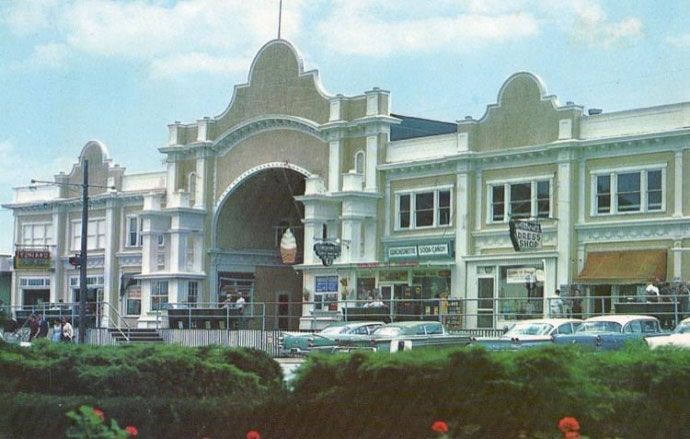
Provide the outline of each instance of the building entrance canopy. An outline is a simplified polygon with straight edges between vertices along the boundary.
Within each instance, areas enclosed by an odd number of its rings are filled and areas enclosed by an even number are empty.
[[[667,271],[667,251],[663,249],[652,249],[648,250],[638,250],[588,253],[584,268],[575,279],[575,283],[586,284],[622,284],[645,283],[654,279],[665,280]]]

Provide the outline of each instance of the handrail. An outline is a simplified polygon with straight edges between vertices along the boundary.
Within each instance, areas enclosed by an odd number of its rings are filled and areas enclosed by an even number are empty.
[[[110,322],[114,324],[115,328],[122,336],[128,342],[130,342],[131,333],[131,329],[126,321],[110,302],[105,302],[104,300],[103,304],[107,305],[109,310],[117,315],[119,321],[121,321],[126,326],[127,330],[127,334],[124,333],[121,327],[117,321],[113,320],[112,315],[109,311],[108,315],[108,318]]]

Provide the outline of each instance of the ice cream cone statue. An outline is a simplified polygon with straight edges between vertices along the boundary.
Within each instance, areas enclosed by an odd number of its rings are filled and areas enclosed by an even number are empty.
[[[281,239],[280,247],[280,251],[283,263],[288,264],[294,264],[295,262],[297,251],[297,245],[296,240],[289,227],[283,235]]]

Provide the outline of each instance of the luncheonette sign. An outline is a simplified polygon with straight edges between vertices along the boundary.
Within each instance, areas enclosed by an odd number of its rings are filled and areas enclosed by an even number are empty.
[[[14,269],[46,269],[51,267],[51,252],[48,250],[16,250],[14,261]]]
[[[521,251],[538,250],[542,249],[542,232],[540,223],[525,221],[511,220],[509,223],[510,238],[514,248],[517,251]]]
[[[418,243],[411,243],[407,242],[396,245],[387,245],[386,250],[387,259],[391,261],[404,260],[421,260],[439,258],[448,258],[453,256],[453,249],[454,245],[452,239],[443,241]]]
[[[323,266],[330,266],[336,258],[340,256],[341,252],[341,248],[340,244],[335,242],[329,241],[322,241],[315,243],[313,248],[315,253],[321,259]]]

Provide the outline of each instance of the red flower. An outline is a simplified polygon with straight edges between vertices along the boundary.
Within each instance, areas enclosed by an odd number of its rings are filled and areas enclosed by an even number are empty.
[[[104,412],[98,409],[93,409],[93,413],[102,421],[104,421],[105,420],[104,416]]]
[[[565,432],[564,437],[566,439],[580,439],[581,437],[579,432],[575,431],[567,431],[569,432]]]
[[[564,433],[572,432],[576,432],[580,430],[580,426],[577,420],[573,417],[564,417],[559,421],[558,426],[559,430]]]
[[[448,425],[443,421],[437,421],[432,424],[431,429],[436,432],[439,433],[447,433],[448,431]]]
[[[132,437],[136,437],[138,434],[138,429],[134,426],[126,426],[125,429],[129,434]]]
[[[259,432],[254,430],[249,430],[246,435],[246,439],[261,439],[261,436]]]

